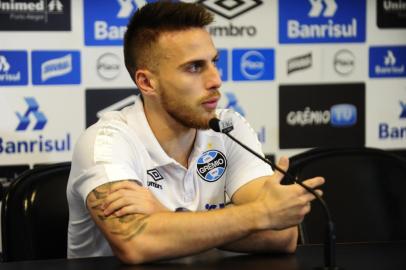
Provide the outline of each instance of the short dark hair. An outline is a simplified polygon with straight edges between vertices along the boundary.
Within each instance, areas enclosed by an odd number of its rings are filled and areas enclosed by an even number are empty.
[[[126,67],[133,81],[134,72],[138,69],[148,67],[148,59],[151,55],[154,43],[157,41],[161,33],[165,32],[185,30],[191,28],[197,27],[201,28],[206,26],[213,21],[213,15],[209,12],[201,5],[194,3],[188,3],[165,1],[161,1],[147,4],[135,12],[128,25],[124,38],[124,58]]]

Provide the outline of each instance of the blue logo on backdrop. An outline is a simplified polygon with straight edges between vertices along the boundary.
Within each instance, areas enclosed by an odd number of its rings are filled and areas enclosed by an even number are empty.
[[[84,19],[85,41],[85,45],[87,46],[122,45],[124,34],[126,30],[129,19],[136,10],[146,4],[158,1],[156,0],[109,0],[105,1],[93,0],[84,0]]]
[[[393,140],[406,139],[406,126],[391,125],[388,123],[380,123],[379,126],[378,135],[379,133],[379,139],[384,140],[388,140],[386,139]],[[400,107],[401,107],[401,111],[399,117],[400,120],[406,120],[406,102],[399,101]]]
[[[230,92],[226,92],[225,95],[225,96],[227,99],[227,103],[224,108],[227,109],[231,109],[237,112],[241,115],[245,117],[246,115],[246,113],[244,109],[240,104],[237,97],[234,93]],[[257,137],[259,141],[263,144],[266,142],[266,132],[265,127],[266,126],[262,125],[257,132]]]
[[[12,139],[8,139],[0,136],[0,154],[11,155],[18,154],[16,155],[25,154],[59,152],[66,152],[71,150],[71,135],[69,132],[65,133],[63,137],[55,138],[57,137],[48,137],[41,133],[36,133],[39,131],[43,131],[48,121],[44,113],[40,109],[37,100],[33,97],[25,97],[24,99],[28,107],[24,113],[16,112],[18,123],[16,129],[17,133],[24,132],[24,136],[22,138],[19,133],[17,136],[8,136]],[[35,134],[31,131],[35,131]]]
[[[279,42],[283,44],[290,43],[325,43],[348,42],[364,42],[366,37],[366,0],[279,0]]]
[[[333,105],[331,108],[331,122],[330,122],[332,126],[339,127],[352,126],[356,124],[357,120],[357,110],[355,106],[351,104],[339,104],[337,105]]]
[[[19,120],[19,123],[16,129],[18,131],[25,131],[30,123],[30,114],[31,116],[32,114],[35,119],[35,124],[33,128],[33,130],[42,130],[45,126],[47,122],[47,119],[43,113],[39,111],[39,106],[35,98],[31,97],[24,97],[26,103],[27,103],[28,107],[25,113],[23,114],[18,113],[20,112],[16,112],[16,114]]]
[[[387,47],[371,47],[369,50],[369,75],[371,78],[388,77],[406,77],[406,72],[405,68],[406,64],[406,46],[389,46]]]
[[[232,71],[232,76],[234,81],[251,81],[274,80],[274,49],[233,49],[232,54],[232,60],[233,64]]]
[[[401,112],[399,117],[400,119],[405,118],[406,120],[406,103],[404,103],[401,101],[400,100]]]
[[[28,85],[28,67],[27,60],[28,56],[26,51],[0,51],[0,85],[8,85],[6,86],[14,85]]]
[[[205,152],[198,158],[197,165],[197,171],[199,176],[204,180],[208,182],[214,182],[218,180],[223,175],[225,171],[227,166],[227,162],[224,154],[217,150],[210,150]]]
[[[73,84],[80,84],[81,80],[80,55],[79,51],[32,51],[32,67],[33,77],[32,75],[34,85],[50,85]]]
[[[217,64],[217,67],[219,71],[221,78],[222,81],[227,81],[228,79],[228,51],[225,49],[218,49],[219,57]]]
[[[238,100],[235,94],[231,92],[227,92],[225,93],[227,100],[227,104],[225,107],[225,109],[232,109],[237,112],[243,116],[245,116],[245,112],[243,108],[239,104]]]

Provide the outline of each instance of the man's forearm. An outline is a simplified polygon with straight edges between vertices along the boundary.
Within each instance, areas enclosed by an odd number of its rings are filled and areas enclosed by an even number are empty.
[[[221,249],[238,252],[255,252],[259,253],[268,252],[274,252],[293,253],[296,249],[297,246],[298,230],[296,226],[291,228],[283,230],[264,230],[255,232],[247,236],[240,239],[224,245],[219,248]]]
[[[157,213],[149,216],[139,215],[129,215],[119,220],[110,220],[118,225],[107,227],[115,229],[109,231],[104,230],[116,255],[122,260],[127,263],[139,263],[194,254],[209,249],[224,245],[242,238],[263,228],[267,225],[258,218],[259,214],[251,204],[247,204],[241,206],[214,211],[206,212],[166,213]],[[118,224],[121,222],[125,223],[124,225]]]

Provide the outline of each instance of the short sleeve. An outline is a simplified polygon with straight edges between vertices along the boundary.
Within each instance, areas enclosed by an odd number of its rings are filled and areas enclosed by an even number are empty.
[[[228,166],[227,171],[226,192],[230,198],[240,187],[257,178],[274,174],[270,166],[236,143],[229,138],[225,136],[225,144],[227,152]],[[230,134],[237,139],[262,156],[264,156],[260,143],[258,140],[256,132],[252,129],[246,120],[239,114],[231,110],[223,110],[219,115],[221,120],[231,120],[234,127]]]
[[[105,124],[101,123],[96,126],[86,131],[84,135],[80,137],[76,145],[72,163],[72,170],[71,174],[72,186],[72,190],[77,193],[86,206],[86,199],[89,193],[97,187],[109,182],[124,180],[133,180],[138,181],[143,185],[140,174],[143,160],[139,158],[140,150],[134,139],[134,135],[125,125],[118,121],[111,121]]]

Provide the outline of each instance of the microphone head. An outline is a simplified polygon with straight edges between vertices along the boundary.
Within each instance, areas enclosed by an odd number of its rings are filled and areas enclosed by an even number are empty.
[[[225,133],[226,134],[232,131],[234,127],[233,126],[232,120],[230,119],[221,120],[221,121],[217,118],[211,118],[213,119],[209,120],[209,127],[213,130],[217,132]]]
[[[208,123],[210,128],[211,129],[215,131],[216,132],[221,132],[220,125],[220,120],[217,118],[213,118],[211,119],[210,119]]]

